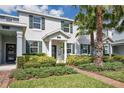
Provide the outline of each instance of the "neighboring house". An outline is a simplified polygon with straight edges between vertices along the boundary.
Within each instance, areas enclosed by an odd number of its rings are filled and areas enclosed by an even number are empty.
[[[47,15],[37,12],[26,10],[18,9],[17,12],[18,12],[18,16],[17,17],[3,14],[0,14],[0,64],[4,64],[15,63],[16,57],[18,56],[22,56],[22,54],[24,54],[29,53],[27,54],[36,53],[45,53],[49,56],[51,56],[57,59],[57,62],[66,62],[67,55],[70,54],[90,54],[90,36],[88,35],[75,37],[76,35],[77,26],[74,26],[73,21],[74,20],[62,17],[57,17],[49,15]],[[105,50],[105,51],[107,55],[110,51],[112,54],[112,47],[107,45],[111,45],[111,43],[112,42],[108,43],[110,41],[108,40],[113,41],[107,37],[104,42],[105,44],[103,45],[107,46]],[[111,49],[111,51],[108,50]]]

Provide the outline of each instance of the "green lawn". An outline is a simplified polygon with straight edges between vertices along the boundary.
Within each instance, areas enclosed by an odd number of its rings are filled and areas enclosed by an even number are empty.
[[[124,69],[123,71],[122,70],[118,71],[104,71],[99,73],[103,75],[111,78],[119,81],[124,82]]]
[[[9,87],[14,88],[105,88],[112,87],[112,86],[105,84],[102,82],[92,78],[85,75],[77,74],[71,74],[73,75],[58,76],[50,76],[52,77],[43,78],[35,80],[26,80],[16,81],[12,83],[11,83]]]

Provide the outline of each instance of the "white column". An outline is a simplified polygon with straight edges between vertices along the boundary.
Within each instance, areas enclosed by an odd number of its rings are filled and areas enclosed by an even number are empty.
[[[64,61],[66,64],[67,52],[67,41],[65,41],[64,44]]]
[[[19,31],[17,31],[16,34],[17,34],[16,39],[17,37],[17,45],[16,46],[17,56],[22,56],[22,41],[23,33]]]
[[[52,54],[52,40],[50,40],[49,43],[49,55],[51,58]]]

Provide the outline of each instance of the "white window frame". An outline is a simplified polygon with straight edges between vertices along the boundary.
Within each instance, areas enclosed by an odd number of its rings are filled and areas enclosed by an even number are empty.
[[[70,34],[70,22],[66,21],[64,21],[64,26],[63,27],[64,29],[67,28],[69,29],[68,32],[66,31],[65,30],[63,31],[68,33],[69,32]],[[66,28],[65,23],[68,23],[69,26],[67,27]]]
[[[74,48],[74,50],[73,50],[73,46],[75,47],[75,44],[74,43],[67,43],[67,51],[69,49],[71,50],[71,53],[67,53],[67,54],[75,54],[75,48]],[[68,48],[68,44],[71,46]],[[73,51],[74,51],[74,52]]]
[[[37,48],[37,52],[35,52],[35,53],[39,53],[39,42],[38,41],[30,41],[30,45],[29,45],[29,53],[32,53],[31,50],[32,48]],[[31,44],[32,42],[37,42],[37,46],[31,46]],[[34,53],[34,52],[33,53]]]
[[[88,47],[89,45],[88,44],[80,44],[80,54],[90,54],[88,52],[89,52]],[[84,51],[84,49],[83,49],[81,49],[81,45],[82,45],[83,48],[84,45],[87,46],[87,49],[85,49],[87,51],[86,53],[82,52]]]
[[[37,29],[41,29],[41,24],[42,26],[41,21],[42,21],[40,16],[33,16],[32,23],[33,28]],[[41,22],[35,22],[34,19],[36,17],[40,19],[39,21]],[[40,28],[38,28],[34,27],[34,24],[36,24],[40,25]]]

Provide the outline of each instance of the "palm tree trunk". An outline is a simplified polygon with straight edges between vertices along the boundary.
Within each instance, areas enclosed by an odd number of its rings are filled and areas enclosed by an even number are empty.
[[[96,5],[96,9],[97,23],[97,35],[96,40],[97,38],[96,49],[96,54],[94,62],[96,66],[102,66],[103,64],[103,40],[102,36],[103,38],[102,27],[102,6],[98,5],[97,7]]]
[[[94,58],[95,53],[95,49],[94,38],[94,33],[92,31],[90,35],[91,43],[90,41],[91,45],[91,54]]]

